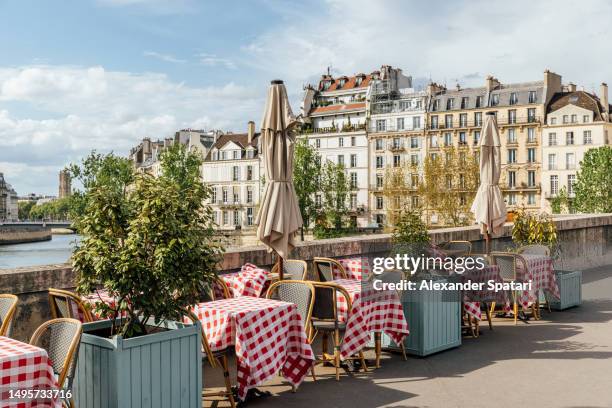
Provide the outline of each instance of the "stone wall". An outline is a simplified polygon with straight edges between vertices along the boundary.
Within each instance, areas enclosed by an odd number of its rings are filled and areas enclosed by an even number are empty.
[[[21,225],[13,224],[8,224],[4,225],[0,225],[0,245],[5,244],[13,244],[51,240],[52,236],[51,228],[47,226],[37,225],[31,225],[25,224]]]
[[[20,300],[14,336],[19,339],[26,340],[38,325],[49,318],[47,291],[49,287],[72,289],[74,276],[69,265],[49,265],[38,267],[0,270],[0,293],[13,293],[18,295]],[[612,265],[612,214],[604,215],[578,215],[555,218],[562,247],[561,257],[556,261],[555,267],[565,269],[583,269],[603,265]],[[390,234],[376,234],[353,237],[305,242],[298,245],[292,254],[292,258],[310,261],[315,257],[374,256],[387,254],[391,248]],[[272,255],[262,246],[231,249],[226,252],[220,270],[224,272],[235,271],[248,262],[264,267],[271,267],[275,261]],[[473,242],[473,252],[484,252],[484,242],[477,226],[439,229],[430,232],[433,242],[438,243],[450,240],[467,240]],[[507,224],[500,236],[493,239],[492,250],[505,250],[511,243],[511,224]]]

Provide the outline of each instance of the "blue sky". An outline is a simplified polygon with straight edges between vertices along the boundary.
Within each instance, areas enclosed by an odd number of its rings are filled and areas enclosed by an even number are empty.
[[[423,83],[429,78],[453,86],[458,81],[462,86],[481,85],[486,74],[494,74],[503,82],[540,80],[546,67],[590,91],[611,78],[608,28],[612,5],[604,0],[576,2],[564,1],[435,1],[429,2],[345,0],[290,2],[271,0],[252,1],[140,0],[84,0],[62,1],[0,0],[0,145],[0,170],[20,194],[35,193],[56,194],[58,171],[68,163],[77,161],[92,149],[125,153],[143,137],[162,138],[183,127],[244,131],[248,120],[258,121],[269,79],[285,78],[295,111],[299,111],[299,100],[303,84],[316,81],[329,64],[335,73],[370,72],[385,63],[400,67]]]

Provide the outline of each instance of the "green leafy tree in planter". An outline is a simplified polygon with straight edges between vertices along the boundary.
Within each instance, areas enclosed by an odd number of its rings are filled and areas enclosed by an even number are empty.
[[[423,221],[423,216],[420,209],[412,209],[404,208],[399,215],[392,235],[393,250],[390,256],[393,257],[397,254],[406,254],[412,257],[418,257],[423,255],[430,242],[430,238],[426,225]]]
[[[512,239],[514,244],[518,247],[535,244],[545,245],[549,248],[553,257],[557,256],[560,250],[558,244],[556,226],[551,217],[545,214],[537,214],[528,212],[523,208],[519,208],[516,212],[512,232]]]
[[[580,164],[580,169],[577,174],[576,181],[574,186],[575,196],[575,207],[578,211],[588,213],[608,213],[612,212],[612,146],[604,146],[602,147],[588,150]]]
[[[212,209],[204,204],[210,193],[209,188],[202,183],[200,172],[201,158],[198,153],[187,151],[182,145],[174,145],[163,152],[161,158],[162,173],[158,178],[145,174],[135,174],[129,162],[112,155],[93,155],[84,161],[80,174],[84,177],[85,190],[82,194],[83,212],[76,222],[83,237],[73,256],[73,267],[77,274],[77,291],[82,294],[90,293],[101,285],[118,300],[114,308],[99,302],[97,309],[103,316],[113,319],[125,313],[126,318],[113,325],[113,332],[129,337],[148,333],[146,323],[153,317],[156,321],[181,319],[187,307],[196,303],[200,294],[211,282],[222,248],[214,238]]]

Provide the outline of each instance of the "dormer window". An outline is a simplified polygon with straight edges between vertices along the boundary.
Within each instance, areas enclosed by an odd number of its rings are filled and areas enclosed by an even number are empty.
[[[448,110],[452,110],[454,107],[454,98],[449,98],[447,101],[447,105],[446,109]]]
[[[490,105],[493,106],[497,106],[499,103],[499,94],[492,94],[491,96]]]
[[[340,79],[338,84],[338,88],[340,88],[344,87],[344,86],[346,82],[346,80],[344,79]]]
[[[518,96],[516,92],[512,92],[510,95],[509,105],[514,105],[518,103]]]
[[[212,154],[212,159],[213,161],[217,161],[218,159],[218,153],[217,151],[213,151]]]
[[[357,76],[355,82],[355,86],[360,86],[362,82],[362,78],[361,76]]]
[[[240,159],[240,151],[238,150],[234,150],[233,153],[233,159],[235,160]]]

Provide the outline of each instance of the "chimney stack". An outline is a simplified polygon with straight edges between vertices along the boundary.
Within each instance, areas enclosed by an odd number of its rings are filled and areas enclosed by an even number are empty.
[[[248,138],[247,140],[249,145],[252,143],[255,133],[255,122],[253,121],[249,121],[248,124],[248,130],[247,134]]]
[[[547,69],[544,72],[544,95],[545,97],[543,102],[546,106],[548,104],[556,92],[557,93],[562,92],[562,77],[559,75]]]
[[[485,85],[488,93],[500,86],[500,82],[494,77],[490,75],[486,77],[486,83]]]
[[[576,85],[573,83],[571,81],[568,85],[568,91],[571,92],[576,92]]]
[[[603,105],[603,109],[604,113],[609,114],[609,107],[608,92],[608,88],[607,84],[602,82],[600,86],[600,96],[601,104]]]

